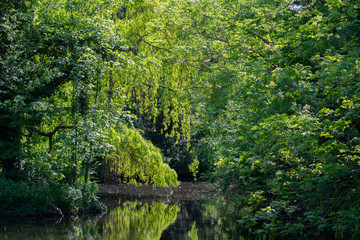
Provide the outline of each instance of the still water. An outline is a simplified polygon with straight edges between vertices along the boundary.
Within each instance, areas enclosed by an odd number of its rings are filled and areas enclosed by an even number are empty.
[[[28,218],[0,219],[0,239],[12,239],[26,240],[41,239],[45,240],[70,239],[117,239],[136,240],[171,239],[191,240],[206,239],[244,239],[240,234],[235,227],[234,220],[231,216],[221,216],[218,211],[219,207],[223,203],[219,198],[211,197],[206,200],[171,203],[165,200],[143,199],[130,199],[124,196],[115,195],[103,197],[103,201],[108,207],[108,212],[103,214],[93,215],[76,216],[59,219],[36,219]]]

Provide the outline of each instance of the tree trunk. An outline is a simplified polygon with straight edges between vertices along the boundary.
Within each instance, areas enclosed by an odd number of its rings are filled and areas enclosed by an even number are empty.
[[[2,119],[0,121],[0,158],[3,176],[7,179],[11,179],[17,181],[19,177],[21,166],[20,156],[21,146],[21,140],[22,134],[21,127],[17,125],[14,126],[14,119],[6,118],[6,113],[1,112],[0,115]]]

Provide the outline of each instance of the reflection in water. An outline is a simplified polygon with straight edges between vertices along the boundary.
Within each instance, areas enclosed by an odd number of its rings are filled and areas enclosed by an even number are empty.
[[[219,210],[224,202],[220,200],[202,201],[188,201],[170,205],[164,202],[152,200],[147,201],[131,200],[122,200],[115,196],[110,199],[103,199],[109,208],[108,213],[102,215],[80,216],[69,218],[65,218],[60,221],[56,219],[48,219],[40,221],[36,219],[14,219],[10,220],[0,219],[0,239],[71,239],[152,239],[179,239],[183,240],[214,239],[243,239],[229,216],[224,217]]]
[[[147,240],[160,239],[162,232],[171,224],[175,222],[179,208],[177,205],[169,206],[165,203],[157,202],[153,202],[150,204],[143,202],[133,201],[135,202],[126,202],[120,206],[110,210],[110,213],[100,222],[101,228],[101,236],[97,239],[142,239]]]
[[[168,227],[163,233],[160,240],[174,239],[175,240],[189,240],[216,239],[220,240],[235,239],[241,240],[246,238],[242,237],[244,233],[238,228],[236,220],[234,216],[224,215],[224,209],[229,209],[229,203],[226,203],[223,198],[215,198],[204,201],[198,201],[194,202],[192,201],[180,203],[180,211],[177,216],[175,223]]]

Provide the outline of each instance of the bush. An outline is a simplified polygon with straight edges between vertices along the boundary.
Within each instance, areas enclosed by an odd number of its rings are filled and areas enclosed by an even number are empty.
[[[359,183],[360,173],[357,166],[359,160],[357,156],[350,157],[339,154],[334,155],[335,149],[340,148],[342,143],[338,141],[321,142],[319,130],[321,126],[317,118],[312,117],[308,112],[298,116],[276,115],[263,119],[258,125],[251,125],[241,132],[248,135],[239,141],[237,148],[233,147],[239,155],[221,159],[217,164],[217,175],[221,180],[222,185],[232,191],[233,201],[239,203],[242,228],[252,228],[257,233],[278,233],[284,235],[291,235],[295,232],[301,234],[310,233],[314,236],[330,234],[347,237],[351,234],[355,240],[360,234],[359,226],[360,202],[358,198],[360,191]]]
[[[0,187],[3,191],[0,191],[0,213],[7,215],[11,214],[18,215],[37,215],[48,214],[53,210],[48,207],[49,202],[61,209],[64,214],[68,214],[77,212],[92,211],[99,211],[104,210],[105,207],[99,202],[95,195],[97,191],[97,185],[94,183],[78,183],[74,186],[54,184],[43,184],[35,185],[21,181],[17,182],[0,178]]]

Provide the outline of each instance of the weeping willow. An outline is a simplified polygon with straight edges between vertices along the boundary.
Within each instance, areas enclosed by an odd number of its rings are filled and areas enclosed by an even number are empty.
[[[143,138],[139,131],[134,128],[129,128],[124,125],[120,131],[112,130],[109,137],[109,141],[116,149],[108,157],[108,164],[111,166],[111,170],[115,175],[116,180],[120,182],[134,184],[150,184],[156,186],[176,186],[179,184],[177,180],[177,175],[175,171],[169,167],[169,165],[163,162],[162,156],[160,150],[154,146],[151,142]]]

